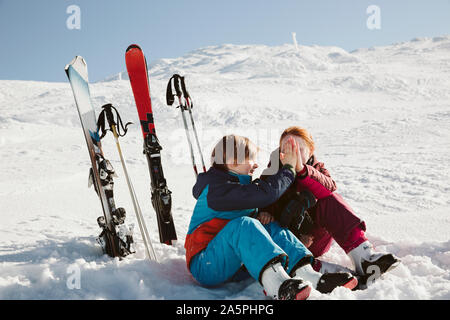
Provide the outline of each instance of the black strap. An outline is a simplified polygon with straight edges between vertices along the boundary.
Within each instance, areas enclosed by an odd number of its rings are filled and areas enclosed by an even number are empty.
[[[181,100],[182,96],[190,106],[192,109],[192,104],[190,100],[190,96],[186,88],[185,81],[185,77],[183,77],[178,74],[174,74],[169,80],[166,91],[166,101],[169,106],[173,105],[176,96]],[[185,110],[187,109],[185,105],[180,105],[182,106],[178,106]],[[175,89],[175,93],[174,94],[173,89]]]
[[[185,81],[185,77],[181,77],[181,86],[184,97],[187,103],[191,110],[193,108],[193,104],[190,96],[186,88]]]
[[[174,94],[173,94],[171,82],[173,78],[173,75],[169,80],[169,81],[167,85],[166,94],[166,102],[169,106],[173,105],[175,99],[174,98]]]
[[[182,91],[180,90],[179,79],[181,78],[179,74],[174,74],[169,80],[167,87],[166,94],[166,101],[168,105],[172,105],[173,104],[175,99],[175,95],[180,99],[182,95]],[[172,82],[176,93],[174,94],[173,91],[172,86]]]
[[[186,99],[190,98],[189,93],[187,91],[185,84],[185,77],[180,77],[181,82],[181,86],[182,92],[185,98]]]
[[[182,92],[180,88],[180,79],[183,77],[179,76],[181,75],[175,74],[173,76],[174,83],[174,87],[176,92],[177,97],[181,98],[182,96]]]
[[[128,125],[132,124],[132,122],[128,122],[124,126],[121,118],[116,108],[110,104],[106,104],[102,106],[102,110],[103,109],[99,115],[97,123],[97,131],[101,133],[100,138],[101,140],[105,136],[108,131],[112,131],[111,128],[114,125],[117,129],[117,134],[122,137],[126,134],[128,129]],[[106,128],[106,121],[108,122],[109,128]],[[120,131],[123,130],[123,133]],[[117,119],[117,123],[116,120],[114,120]]]

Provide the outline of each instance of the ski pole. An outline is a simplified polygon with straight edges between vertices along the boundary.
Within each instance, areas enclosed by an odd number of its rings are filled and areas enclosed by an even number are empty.
[[[118,117],[119,124],[121,120],[116,109],[110,104],[108,104],[102,107],[105,111],[108,122],[114,137],[126,179],[135,212],[138,223],[146,250],[147,257],[152,260],[158,261],[157,257],[151,242],[145,222],[143,218],[142,212],[140,207],[132,184],[130,179],[121,148],[119,141],[119,135],[116,129],[116,125],[111,108],[114,108]],[[106,131],[103,131],[102,138],[106,133]],[[125,132],[122,136],[126,134],[126,127],[128,124],[125,127]]]
[[[181,99],[182,95],[182,91],[180,90],[180,86],[178,81],[179,79],[179,75],[174,75],[169,81],[169,85],[170,87],[170,82],[173,78],[173,82],[177,97],[178,97],[179,105],[181,112],[184,126],[186,135],[188,142],[189,147],[194,171],[196,177],[198,176],[198,172],[195,159],[193,148],[191,141],[188,127],[186,119],[184,112],[185,111],[185,107],[183,104]]]
[[[157,261],[157,257],[153,247],[151,243],[150,237],[146,226],[143,217],[141,209],[137,201],[137,198],[128,173],[123,156],[118,138],[118,136],[115,125],[112,125],[111,128],[113,133],[120,158],[130,193],[132,199],[133,205],[141,232],[146,250],[147,255],[149,259]]]
[[[186,101],[187,108],[189,112],[190,117],[193,130],[197,145],[201,159],[202,164],[203,168],[203,171],[206,172],[206,168],[203,156],[198,137],[196,128],[194,122],[192,111],[193,104],[190,96],[186,89],[185,82],[185,77],[181,77],[181,86],[185,101]]]

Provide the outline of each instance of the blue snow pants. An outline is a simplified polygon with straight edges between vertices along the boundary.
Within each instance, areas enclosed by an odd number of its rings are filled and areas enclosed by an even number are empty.
[[[288,274],[292,269],[301,259],[310,257],[312,263],[313,257],[311,253],[287,228],[283,228],[276,222],[272,222],[263,226],[259,220],[246,216],[231,220],[211,241],[205,249],[192,258],[190,266],[190,270],[194,278],[201,284],[205,286],[214,286],[225,282],[231,279],[240,269],[243,263],[249,273],[255,280],[259,280],[260,273],[267,263],[279,256]]]

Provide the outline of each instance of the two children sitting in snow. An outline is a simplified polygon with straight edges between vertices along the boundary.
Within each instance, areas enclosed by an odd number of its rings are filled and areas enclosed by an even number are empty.
[[[400,261],[394,255],[375,251],[365,236],[366,225],[336,191],[336,185],[324,165],[316,159],[314,142],[307,130],[299,127],[290,127],[283,132],[280,139],[280,148],[272,152],[270,165],[259,179],[252,180],[252,174],[258,166],[255,162],[258,149],[248,138],[232,135],[223,137],[213,150],[210,170],[200,174],[193,188],[193,195],[197,199],[185,242],[187,266],[193,277],[202,285],[213,286],[232,280],[234,276],[244,269],[261,284],[266,295],[275,299],[302,300],[308,298],[312,287],[322,293],[328,293],[340,286],[352,289],[365,284],[373,272],[380,275],[395,267]],[[354,270],[316,259],[329,250],[334,239],[352,261]],[[301,209],[292,205],[296,201],[304,205]],[[308,206],[302,199],[315,199]]]

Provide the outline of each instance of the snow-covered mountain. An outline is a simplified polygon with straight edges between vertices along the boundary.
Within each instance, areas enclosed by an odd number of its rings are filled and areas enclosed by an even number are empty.
[[[102,104],[111,102],[118,108],[124,121],[135,122],[121,143],[136,192],[151,232],[160,263],[146,261],[136,226],[137,253],[121,261],[104,257],[94,239],[99,231],[95,219],[102,213],[95,191],[87,188],[89,159],[69,83],[0,80],[0,151],[2,162],[0,173],[0,201],[2,210],[0,228],[0,299],[73,299],[265,299],[260,286],[255,282],[235,283],[212,289],[201,288],[192,280],[185,265],[183,244],[194,202],[191,192],[194,178],[179,109],[165,105],[165,90],[168,79],[174,73],[185,75],[188,88],[194,100],[194,113],[206,159],[216,141],[227,132],[249,136],[262,148],[259,161],[261,173],[283,129],[293,124],[308,128],[316,141],[318,158],[323,161],[337,183],[338,191],[367,223],[369,239],[379,248],[393,252],[404,262],[365,291],[351,292],[341,287],[328,296],[313,292],[310,299],[450,299],[450,222],[448,215],[450,200],[450,35],[348,52],[338,47],[284,45],[273,47],[258,45],[224,45],[201,48],[179,58],[151,61],[151,48],[145,48],[150,65],[150,81],[156,126],[163,148],[163,164],[169,187],[173,192],[173,214],[180,241],[173,248],[159,244],[156,220],[150,201],[148,167],[142,152],[142,141],[136,109],[126,71],[90,86],[97,114]],[[113,139],[107,136],[103,140],[104,150],[119,175],[115,180],[116,202],[128,210],[128,222],[136,222]],[[350,266],[350,261],[336,244],[323,259]],[[74,269],[80,270],[80,289],[70,289],[67,282]]]

